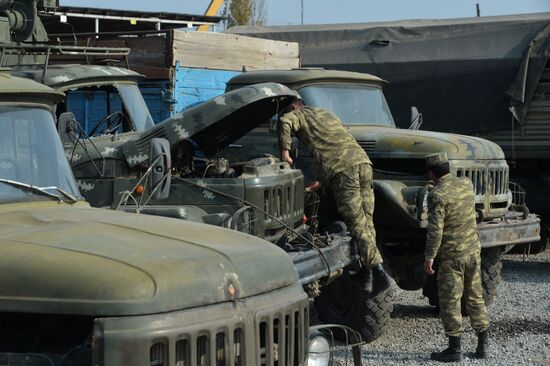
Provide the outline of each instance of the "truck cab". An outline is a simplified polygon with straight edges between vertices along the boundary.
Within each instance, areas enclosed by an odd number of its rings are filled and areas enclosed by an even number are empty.
[[[500,255],[516,244],[535,242],[539,240],[540,229],[539,220],[535,215],[530,214],[525,205],[524,192],[520,187],[509,182],[509,169],[501,148],[497,145],[484,139],[467,136],[418,130],[420,115],[414,114],[410,129],[397,129],[383,93],[385,81],[373,75],[360,73],[319,69],[296,69],[294,70],[256,71],[246,72],[234,77],[228,82],[227,90],[235,90],[248,85],[267,81],[280,83],[298,92],[308,106],[324,108],[336,114],[367,153],[373,162],[376,203],[374,219],[380,248],[399,285],[406,289],[417,289],[426,285],[421,267],[427,222],[427,182],[425,156],[438,152],[446,152],[450,160],[452,175],[469,177],[473,184],[476,196],[476,211],[478,215],[478,231],[482,245],[482,253],[486,266],[483,271],[491,272],[500,267]],[[227,154],[235,159],[246,159],[249,153],[276,153],[278,149],[276,135],[275,121],[269,121],[234,144],[243,148],[229,148]],[[296,165],[305,172],[306,182],[317,179],[311,165],[312,157],[296,140],[293,149]],[[500,274],[494,276],[484,275],[485,297],[488,303],[493,299]],[[335,215],[334,207],[329,207],[319,215]]]

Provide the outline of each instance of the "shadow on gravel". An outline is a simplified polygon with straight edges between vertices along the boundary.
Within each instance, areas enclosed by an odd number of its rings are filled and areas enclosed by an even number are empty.
[[[491,323],[490,333],[496,337],[503,339],[512,338],[520,334],[526,333],[535,335],[542,334],[550,334],[550,321],[520,320],[522,319],[510,319],[508,320],[498,320]]]
[[[406,305],[394,304],[394,309],[391,315],[392,318],[416,318],[414,319],[423,318],[433,318],[439,316],[439,311],[434,307],[429,306],[413,305]]]
[[[394,361],[397,360],[401,363],[402,362],[413,361],[414,364],[422,364],[429,361],[429,357],[426,357],[427,353],[423,352],[394,352],[386,351],[388,352],[375,351],[371,352],[367,349],[366,351],[363,351],[362,356],[363,360],[367,361],[371,361],[378,360],[382,362],[386,360]]]
[[[503,269],[502,276],[505,281],[510,282],[544,283],[548,282],[547,275],[550,275],[550,263],[540,262],[530,262],[528,261],[524,262],[503,260]]]

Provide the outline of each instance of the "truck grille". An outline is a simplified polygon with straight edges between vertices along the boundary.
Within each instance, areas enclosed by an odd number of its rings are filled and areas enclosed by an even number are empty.
[[[478,168],[464,169],[457,169],[457,177],[465,177],[469,178],[472,182],[474,190],[476,196],[484,195],[487,190],[486,169],[487,168],[483,167]]]
[[[366,140],[364,141],[358,141],[359,145],[368,153],[373,152],[376,150],[376,140]]]
[[[492,195],[504,195],[508,193],[509,180],[508,167],[495,168],[478,167],[474,168],[457,168],[457,177],[468,177],[472,182],[476,196],[480,196],[488,193]]]
[[[266,227],[275,222],[269,215],[273,216],[279,220],[286,222],[293,219],[297,214],[303,213],[304,208],[303,193],[303,181],[300,179],[299,184],[290,182],[283,186],[272,187],[264,189],[264,211],[269,214],[264,216]]]
[[[509,185],[509,178],[508,169],[489,170],[490,179],[489,183],[491,188],[491,194],[499,195],[502,194],[507,194],[508,189]]]
[[[171,339],[155,342],[150,348],[149,366],[234,366],[255,365],[278,366],[293,366],[304,365],[307,350],[308,324],[309,320],[307,302],[303,302],[298,306],[294,306],[283,311],[262,311],[257,314],[253,327],[247,328],[242,322],[231,325],[226,324],[215,326],[207,327],[183,334]],[[253,350],[246,349],[247,345],[253,345]]]
[[[468,177],[472,182],[476,198],[476,208],[483,210],[484,218],[490,218],[499,217],[505,214],[508,209],[509,170],[508,165],[503,161],[493,161],[485,163],[479,163],[472,167],[455,167],[457,177]]]

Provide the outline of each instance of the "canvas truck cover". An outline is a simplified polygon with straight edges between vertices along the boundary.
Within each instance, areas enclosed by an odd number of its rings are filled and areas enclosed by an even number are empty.
[[[410,120],[410,106],[417,106],[424,116],[424,129],[465,133],[509,129],[512,122],[512,113],[521,124],[524,120],[527,108],[550,54],[550,12],[523,15],[437,20],[409,20],[390,22],[350,24],[271,27],[235,27],[228,30],[230,32],[278,40],[299,42],[303,66],[371,73],[389,81],[385,91],[399,127],[408,127]]]

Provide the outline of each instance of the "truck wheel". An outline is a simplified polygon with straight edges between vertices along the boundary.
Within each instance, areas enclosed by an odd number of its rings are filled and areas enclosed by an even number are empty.
[[[481,250],[481,276],[483,288],[483,295],[486,305],[490,305],[496,296],[497,288],[501,281],[501,276],[502,264],[501,260],[502,252],[502,248],[498,247],[493,248],[489,248]],[[437,286],[437,272],[436,275],[427,277],[425,280],[423,287],[423,295],[428,298],[430,306],[431,305],[439,308],[439,300]]]
[[[338,324],[347,326],[361,333],[362,337],[365,342],[371,342],[375,340],[383,334],[390,321],[390,316],[393,309],[393,299],[395,295],[395,289],[376,290],[377,284],[373,283],[373,290],[371,294],[367,293],[361,288],[361,284],[351,277],[347,269],[341,277],[330,284],[322,288],[320,296],[315,298],[315,307],[319,317],[325,324]]]
[[[481,276],[483,287],[483,295],[486,305],[490,305],[496,296],[497,292],[497,288],[501,281],[501,277],[502,263],[501,259],[502,253],[502,248],[498,247],[483,249],[481,253]]]

